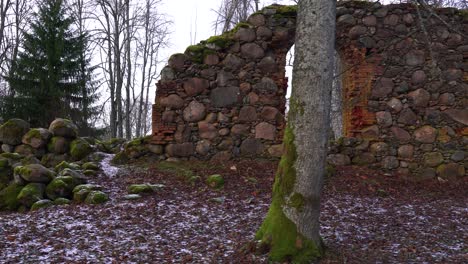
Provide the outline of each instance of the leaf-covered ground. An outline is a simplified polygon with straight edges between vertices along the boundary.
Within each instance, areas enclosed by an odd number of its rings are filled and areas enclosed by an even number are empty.
[[[121,169],[119,173],[100,176],[90,181],[103,185],[110,194],[112,201],[98,206],[76,205],[50,208],[30,213],[0,213],[0,263],[268,263],[266,256],[255,254],[247,244],[253,237],[268,209],[272,184],[276,168],[276,162],[260,161],[242,161],[223,164],[210,164],[194,162],[174,166],[167,163],[145,167],[141,164]],[[321,220],[323,238],[328,247],[327,255],[320,263],[466,263],[468,259],[467,245],[468,235],[467,180],[461,180],[454,183],[433,182],[421,184],[410,183],[396,176],[379,174],[373,171],[350,167],[338,168],[337,175],[327,180],[323,196]],[[136,201],[123,200],[127,186],[134,183],[144,183],[165,184],[165,189]],[[203,181],[210,174],[222,174],[226,180],[222,190],[211,190]]]

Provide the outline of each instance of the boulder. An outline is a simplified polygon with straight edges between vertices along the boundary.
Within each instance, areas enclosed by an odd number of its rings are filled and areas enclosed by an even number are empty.
[[[327,156],[327,162],[335,166],[343,166],[351,164],[351,161],[348,155],[343,154],[339,153],[340,154],[331,154]]]
[[[424,165],[428,167],[436,167],[441,164],[444,160],[444,159],[443,155],[439,152],[430,152],[424,154]]]
[[[268,148],[268,153],[273,157],[278,157],[278,158],[282,156],[284,148],[282,144],[276,144],[278,145],[273,145]]]
[[[431,98],[431,96],[429,92],[424,89],[420,88],[421,89],[418,89],[409,93],[408,96],[411,100],[414,106],[419,107],[426,107],[428,104]]]
[[[398,127],[395,126],[390,129],[393,135],[399,142],[404,143],[409,142],[411,139],[411,135],[405,130],[399,127]]]
[[[405,159],[409,159],[413,158],[414,152],[414,146],[412,145],[403,145],[398,148],[398,156],[401,158]]]
[[[161,184],[133,184],[128,187],[128,193],[131,194],[137,194],[141,195],[154,193],[164,188],[165,186]]]
[[[392,124],[392,116],[390,112],[385,111],[381,111],[376,113],[376,119],[378,124],[383,127],[390,127]]]
[[[35,156],[37,152],[37,150],[30,146],[25,144],[22,144],[15,147],[14,152],[19,154],[23,156]]]
[[[56,205],[68,205],[72,202],[68,199],[66,198],[61,198],[63,197],[59,198],[58,198],[53,201],[53,204]]]
[[[280,114],[279,110],[277,108],[269,106],[264,106],[262,110],[260,115],[262,119],[270,121],[274,121],[277,120],[277,119]]]
[[[208,80],[195,77],[196,78],[191,78],[185,82],[184,81],[183,87],[185,91],[188,96],[193,96],[197,95],[201,93],[209,88],[209,82]]]
[[[266,93],[271,93],[273,94],[277,92],[278,88],[277,83],[276,85],[275,81],[270,78],[266,77],[263,77],[260,82],[254,85],[253,88],[255,92]]]
[[[70,143],[69,139],[66,138],[61,136],[56,136],[52,137],[47,146],[48,151],[55,154],[63,154],[69,152],[70,148]]]
[[[65,169],[79,170],[80,169],[80,165],[73,163],[69,163],[65,161],[63,161],[56,166],[55,167],[55,171],[59,173]]]
[[[460,123],[466,126],[468,126],[468,109],[450,109],[443,112],[443,113],[447,115],[452,119],[455,121]]]
[[[260,139],[254,139],[248,138],[242,142],[241,147],[240,146],[241,155],[246,156],[253,156],[260,155],[263,153],[264,149],[265,148]]]
[[[21,179],[23,179],[28,182],[37,183],[49,183],[55,176],[55,172],[52,171],[39,164],[31,164],[29,165],[23,166],[19,166],[14,169],[14,174],[21,177]]]
[[[241,52],[242,56],[247,58],[250,59],[259,59],[264,57],[265,53],[263,49],[258,44],[254,43],[247,43],[241,46]]]
[[[54,204],[55,203],[50,200],[46,199],[42,199],[34,203],[31,207],[31,211],[35,211],[43,208],[47,208],[53,206]]]
[[[30,183],[23,187],[20,193],[18,194],[17,198],[20,203],[25,206],[29,208],[30,207],[36,202],[43,199],[44,197],[45,185],[41,183]]]
[[[198,122],[198,124],[199,134],[202,139],[214,140],[217,136],[218,138],[218,131],[216,127],[212,124],[205,121],[200,121],[202,122]]]
[[[257,112],[255,107],[251,106],[243,106],[240,111],[239,114],[239,121],[246,122],[252,122],[257,120]]]
[[[21,144],[22,140],[22,137],[29,131],[30,127],[29,123],[21,119],[11,119],[7,121],[7,122],[0,126],[0,141],[4,144],[12,145],[12,146]]]
[[[98,191],[102,190],[102,187],[99,185],[87,184],[83,184],[75,187],[72,192],[73,192],[73,200],[77,202],[84,202],[88,195],[91,191]]]
[[[90,144],[85,140],[81,138],[76,138],[78,139],[73,140],[70,145],[70,154],[73,160],[82,160],[92,152],[92,148]]]
[[[91,191],[87,196],[84,202],[87,204],[101,204],[107,202],[109,199],[108,195],[105,193],[101,191]]]
[[[370,164],[375,163],[376,160],[374,155],[372,153],[364,152],[357,155],[352,159],[352,163],[354,164],[361,165],[366,165]]]
[[[250,131],[250,127],[248,125],[240,124],[235,124],[231,129],[231,133],[234,135],[239,135],[237,136],[244,135],[248,135]]]
[[[255,127],[255,138],[260,139],[275,140],[276,136],[276,127],[273,125],[266,122],[262,122]]]
[[[257,66],[263,73],[273,73],[277,72],[278,68],[277,64],[274,58],[269,56],[267,56],[260,61]]]
[[[52,136],[52,134],[49,130],[42,128],[33,128],[23,136],[22,141],[23,144],[26,144],[36,149],[38,149],[46,146],[48,142]]]
[[[423,143],[434,143],[437,135],[437,131],[435,128],[426,125],[418,129],[414,132],[414,137],[416,141]]]
[[[14,183],[12,183],[2,190],[0,190],[0,211],[4,210],[13,211],[17,210],[20,205],[19,201],[18,201],[17,197],[23,188],[24,186]]]
[[[242,42],[251,42],[255,40],[256,38],[256,33],[254,29],[252,28],[245,27],[241,27],[235,34],[234,37]]]
[[[166,146],[166,153],[171,157],[188,157],[194,154],[194,147],[192,143],[188,142],[184,143],[176,144],[170,144]]]
[[[47,186],[45,190],[47,197],[53,200],[54,200],[58,198],[71,198],[73,189],[78,185],[79,185],[80,181],[76,180],[74,177],[70,176],[60,176],[51,181]]]
[[[179,96],[175,94],[171,94],[166,97],[161,98],[159,101],[160,105],[163,107],[167,107],[173,109],[179,109],[183,107],[185,103],[183,99]]]
[[[57,118],[51,123],[49,127],[49,131],[55,136],[58,136],[68,138],[76,138],[78,134],[78,129],[76,125],[71,121],[67,119]]]
[[[183,114],[184,120],[188,122],[196,122],[200,121],[204,119],[206,114],[205,107],[203,104],[196,101],[193,101],[184,109]]]
[[[200,140],[202,141],[198,141],[196,148],[196,152],[201,155],[207,155],[209,152],[211,148],[211,142],[207,140]]]
[[[388,169],[390,170],[395,169],[399,167],[399,162],[397,158],[393,156],[388,156],[383,158],[381,164],[383,169]]]
[[[237,103],[239,94],[240,94],[240,88],[235,86],[229,86],[227,87],[219,87],[211,91],[210,98],[211,102],[214,107],[226,107],[231,105]]]
[[[454,179],[461,178],[465,176],[465,167],[456,163],[451,163],[447,164],[444,164],[440,165],[437,169],[437,175],[442,178],[445,179]]]

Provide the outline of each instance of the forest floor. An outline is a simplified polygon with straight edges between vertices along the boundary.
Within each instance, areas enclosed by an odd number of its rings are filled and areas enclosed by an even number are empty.
[[[54,207],[27,213],[0,213],[0,263],[268,263],[267,255],[258,255],[248,246],[267,212],[271,197],[271,190],[277,163],[269,161],[232,161],[225,163],[211,163],[193,162],[180,164],[145,162],[121,168],[117,174],[103,174],[89,181],[102,185],[110,195],[111,201],[97,206],[80,205]],[[341,167],[335,176],[326,179],[321,210],[321,234],[327,247],[327,254],[319,263],[468,263],[468,195],[468,183],[466,179],[451,183],[435,181],[423,183],[413,183],[397,176],[384,174],[366,169],[351,167]],[[124,200],[128,185],[137,183],[163,184],[167,186],[156,193],[134,201]],[[204,183],[204,179],[211,174],[221,174],[226,181],[222,190],[212,190]]]

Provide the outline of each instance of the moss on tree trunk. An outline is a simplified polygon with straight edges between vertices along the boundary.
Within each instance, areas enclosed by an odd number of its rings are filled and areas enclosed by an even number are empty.
[[[296,182],[296,171],[294,165],[297,155],[294,139],[294,133],[292,128],[288,125],[285,131],[284,142],[284,152],[278,168],[273,189],[273,196],[269,211],[266,218],[258,231],[255,239],[260,240],[270,248],[270,259],[274,261],[283,261],[288,260],[294,263],[307,263],[321,256],[323,252],[322,244],[317,244],[307,238],[299,232],[296,224],[287,217],[283,211],[283,206],[288,205],[300,210],[304,202],[302,196],[297,193],[293,193],[293,189]]]

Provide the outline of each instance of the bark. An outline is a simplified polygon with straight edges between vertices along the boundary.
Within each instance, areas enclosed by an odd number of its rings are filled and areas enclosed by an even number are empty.
[[[130,1],[126,0],[125,6],[126,6],[126,17],[125,21],[126,29],[126,45],[127,67],[127,72],[126,95],[126,102],[125,117],[126,115],[125,124],[125,135],[126,139],[131,139],[132,135],[131,127],[130,122],[130,103],[131,99],[130,94],[130,88],[132,80],[132,74],[131,51],[131,41],[130,16]]]
[[[331,0],[299,0],[296,36],[296,44],[291,101],[284,141],[285,150],[278,169],[273,190],[273,200],[266,218],[256,236],[260,240],[270,246],[270,258],[275,261],[283,261],[289,259],[294,263],[307,263],[323,254],[323,247],[319,232],[320,197],[325,169],[328,136],[330,120],[330,105],[333,77],[333,64],[334,53],[336,0]]]

